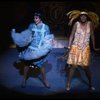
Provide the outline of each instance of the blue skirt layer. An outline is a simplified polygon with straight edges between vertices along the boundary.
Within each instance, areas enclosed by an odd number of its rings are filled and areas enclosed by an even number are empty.
[[[53,43],[52,42],[54,38],[53,34],[48,34],[50,35],[46,35],[43,39],[41,45],[36,47],[32,46],[33,45],[28,46],[29,47],[19,53],[19,58],[20,60],[29,61],[29,62],[32,61],[34,62],[29,63],[31,64],[29,65],[33,64],[39,66],[37,67],[42,67],[42,65],[46,60],[47,59],[43,56],[45,56],[51,51],[53,47]],[[31,31],[27,29],[27,30],[22,31],[21,33],[13,32],[11,34],[13,40],[16,45],[20,47],[25,47],[26,46],[31,42],[32,42],[33,38],[33,36],[31,35],[33,35]],[[33,60],[38,60],[36,61],[35,61]],[[41,59],[39,60],[36,59]],[[45,58],[42,58],[43,57]]]
[[[55,37],[51,34],[49,35],[47,35],[43,40],[43,41],[42,45],[38,48],[37,48],[30,46],[25,50],[22,52],[20,52],[19,57],[21,59],[28,60],[32,60],[42,58],[40,57],[44,56],[48,54],[48,51],[49,53],[51,49],[52,51],[53,46],[52,42],[54,38]]]
[[[20,47],[23,47],[28,45],[32,40],[33,39],[32,35],[32,31],[31,31],[27,29],[25,30],[20,33],[16,32],[12,32],[11,34],[12,40],[13,38],[14,43]]]

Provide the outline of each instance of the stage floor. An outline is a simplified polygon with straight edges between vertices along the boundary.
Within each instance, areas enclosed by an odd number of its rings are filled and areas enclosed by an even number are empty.
[[[18,61],[18,54],[15,48],[9,48],[9,49],[1,54],[0,55],[0,85],[2,86],[0,90],[0,97],[3,96],[5,96],[5,93],[9,98],[9,93],[8,91],[12,91],[18,94],[18,93],[20,94],[29,95],[34,96],[32,95],[41,96],[50,96],[55,95],[66,94],[66,90],[65,89],[66,85],[67,73],[64,71],[63,70],[65,66],[66,62],[66,61],[59,60],[58,57],[64,54],[65,51],[66,53],[66,49],[62,48],[54,48],[51,52],[47,57],[47,61],[45,64],[47,79],[48,80],[51,87],[49,89],[45,87],[41,79],[41,75],[40,75],[38,70],[34,70],[30,71],[30,75],[28,78],[26,87],[24,88],[21,87],[21,81],[23,77],[23,69],[21,64],[20,64],[16,67],[14,64],[15,61]],[[80,93],[85,94],[83,93],[87,93],[88,90],[87,79],[82,69],[78,69],[72,80],[71,94],[75,94],[76,95]],[[93,78],[92,79],[94,87],[96,88],[95,93],[99,94],[100,92],[100,55],[96,54],[93,52],[92,51],[92,56],[91,69]],[[7,90],[7,94],[6,93],[4,90]],[[3,87],[5,88],[2,88]]]

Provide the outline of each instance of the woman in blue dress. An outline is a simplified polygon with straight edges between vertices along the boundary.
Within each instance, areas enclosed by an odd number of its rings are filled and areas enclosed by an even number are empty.
[[[36,66],[40,68],[41,74],[43,77],[43,81],[45,86],[48,88],[50,87],[48,81],[46,80],[45,69],[43,66],[43,64],[46,60],[46,57],[51,50],[52,50],[53,46],[53,41],[54,37],[53,34],[50,34],[50,30],[48,25],[44,24],[42,20],[42,16],[41,13],[35,13],[34,16],[34,23],[30,24],[28,28],[28,29],[25,30],[20,33],[16,33],[15,30],[16,29],[12,29],[11,35],[13,40],[17,47],[18,46],[20,48],[24,48],[25,46],[25,49],[20,51],[19,54],[19,59],[24,62],[26,66],[25,65],[24,72],[24,77],[22,83],[22,87],[25,87],[26,85],[26,79],[29,68],[29,67],[33,67]]]

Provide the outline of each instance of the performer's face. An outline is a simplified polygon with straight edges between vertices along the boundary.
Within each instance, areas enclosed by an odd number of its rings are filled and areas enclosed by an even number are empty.
[[[83,23],[87,21],[87,16],[85,15],[81,15],[80,18],[81,22],[83,22]]]
[[[34,16],[34,22],[37,24],[41,22],[41,18],[40,20],[39,16]]]

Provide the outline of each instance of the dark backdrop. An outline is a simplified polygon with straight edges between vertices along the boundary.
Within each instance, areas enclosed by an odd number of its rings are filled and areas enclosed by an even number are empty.
[[[26,28],[27,28],[29,24],[33,22],[33,15],[34,11],[38,10],[42,11],[45,17],[44,20],[50,27],[51,31],[55,36],[68,37],[70,33],[70,30],[71,28],[67,26],[68,22],[68,19],[66,15],[67,12],[73,9],[75,9],[86,10],[84,9],[90,10],[96,12],[100,17],[100,2],[90,1],[76,1],[78,2],[70,1],[64,1],[60,2],[58,1],[52,2],[50,1],[46,2],[42,2],[36,1],[38,2],[26,1],[1,1],[0,4],[0,50],[4,50],[8,48],[10,44],[14,43],[12,41],[10,32],[12,28],[16,28],[17,31],[20,32]],[[95,32],[96,42],[96,46],[99,47],[100,47],[99,41],[100,37],[100,26]]]

